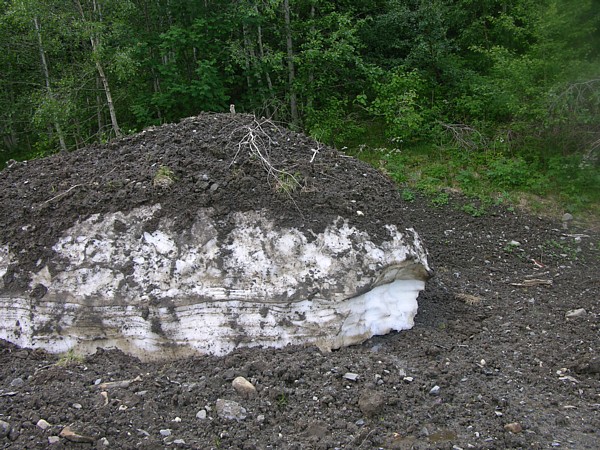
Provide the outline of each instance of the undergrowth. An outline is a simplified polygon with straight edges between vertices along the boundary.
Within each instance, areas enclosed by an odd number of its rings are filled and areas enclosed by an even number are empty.
[[[511,210],[518,205],[525,206],[537,213],[548,212],[550,203],[558,215],[567,212],[597,219],[600,215],[600,170],[592,165],[583,164],[580,155],[564,155],[549,151],[547,155],[538,149],[532,149],[529,153],[522,149],[520,153],[498,149],[470,150],[448,146],[429,144],[413,144],[398,148],[382,145],[381,141],[375,141],[374,145],[364,144],[348,148],[346,152],[367,162],[389,175],[399,185],[404,200],[414,201],[414,193],[418,191],[426,195],[433,206],[448,204],[450,192],[459,192],[474,200],[462,208],[467,213],[475,217],[486,215],[488,205],[503,205]]]

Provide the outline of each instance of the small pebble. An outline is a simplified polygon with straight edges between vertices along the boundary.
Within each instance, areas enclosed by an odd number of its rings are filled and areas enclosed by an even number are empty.
[[[429,391],[429,394],[435,396],[439,395],[440,387],[436,385]]]
[[[22,378],[16,378],[12,380],[10,384],[11,387],[20,387],[24,385],[24,382]]]
[[[170,429],[161,429],[159,432],[161,436],[166,437],[170,436],[172,432],[171,431]]]
[[[11,427],[9,423],[2,420],[0,420],[0,437],[3,437],[8,436],[9,432],[10,434]]]
[[[197,412],[196,417],[197,418],[201,420],[205,420],[207,417],[207,413],[204,409]]]
[[[59,443],[60,442],[60,438],[57,436],[49,436],[48,439],[48,444],[50,445],[54,445]]]
[[[243,377],[239,376],[232,381],[232,386],[236,392],[244,397],[248,398],[254,396],[257,392],[255,386]]]
[[[586,316],[587,312],[584,308],[580,308],[578,309],[570,310],[566,312],[565,317],[567,319],[571,319],[578,318]]]
[[[355,373],[348,372],[344,374],[343,378],[352,381],[356,381],[359,377],[359,375]]]
[[[41,419],[37,422],[36,426],[43,430],[47,430],[51,426],[46,420],[42,419]]]
[[[217,399],[215,406],[216,411],[219,417],[226,419],[233,420],[242,420],[246,418],[246,409],[242,407],[239,403],[233,401],[221,399]]]
[[[512,423],[511,423],[504,425],[504,429],[508,431],[516,434],[522,432],[522,427],[518,422],[514,422]]]

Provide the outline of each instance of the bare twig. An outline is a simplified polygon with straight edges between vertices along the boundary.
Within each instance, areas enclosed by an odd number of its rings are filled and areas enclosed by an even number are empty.
[[[42,205],[44,205],[53,201],[67,194],[72,190],[78,187],[84,186],[86,184],[78,184],[71,187],[65,191],[61,193],[42,203]]]
[[[486,139],[478,130],[465,124],[454,124],[440,123],[443,128],[448,132],[455,144],[462,148],[470,150],[475,150],[481,147],[482,144],[486,145]]]

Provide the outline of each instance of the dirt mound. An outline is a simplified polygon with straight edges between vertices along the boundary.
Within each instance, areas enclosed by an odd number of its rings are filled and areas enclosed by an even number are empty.
[[[320,232],[338,216],[347,217],[375,238],[385,236],[382,223],[394,223],[404,229],[402,216],[397,213],[399,199],[393,184],[383,175],[357,160],[350,158],[303,135],[292,132],[267,120],[239,114],[204,114],[175,124],[157,127],[106,145],[94,145],[72,153],[63,153],[47,158],[12,165],[0,174],[0,201],[3,211],[0,221],[0,244],[10,243],[19,260],[4,277],[6,288],[25,287],[29,280],[23,274],[37,266],[43,266],[52,255],[51,249],[60,235],[78,220],[83,220],[94,214],[132,210],[138,206],[161,203],[163,215],[176,218],[182,230],[189,226],[198,208],[214,206],[218,215],[226,216],[233,211],[267,210],[279,224]],[[370,219],[370,211],[377,211],[377,220]]]

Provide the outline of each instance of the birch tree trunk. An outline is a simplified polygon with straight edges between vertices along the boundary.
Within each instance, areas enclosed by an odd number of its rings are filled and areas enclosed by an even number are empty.
[[[92,56],[105,93],[107,104],[109,111],[113,131],[116,137],[121,137],[122,133],[118,124],[117,118],[109,83],[100,59],[99,49],[100,45],[100,39],[97,33],[92,33],[89,37],[92,48]],[[75,0],[83,22],[86,22],[85,14],[80,0]],[[99,12],[99,7],[97,1],[92,1],[94,14]]]
[[[290,112],[292,125],[297,126],[299,121],[297,102],[297,97],[294,86],[295,78],[295,70],[293,46],[292,34],[291,30],[290,9],[289,0],[284,0],[283,4],[285,24],[286,44],[287,53],[288,73],[289,92],[290,100]]]
[[[41,29],[38,18],[34,16],[33,21],[37,38],[42,68],[45,80],[46,89],[49,97],[52,99],[54,98],[50,81],[49,71],[46,54],[43,44]],[[59,137],[60,147],[62,151],[67,151],[67,148],[61,126],[58,120],[55,116],[55,112],[53,111],[53,116],[54,126]]]

